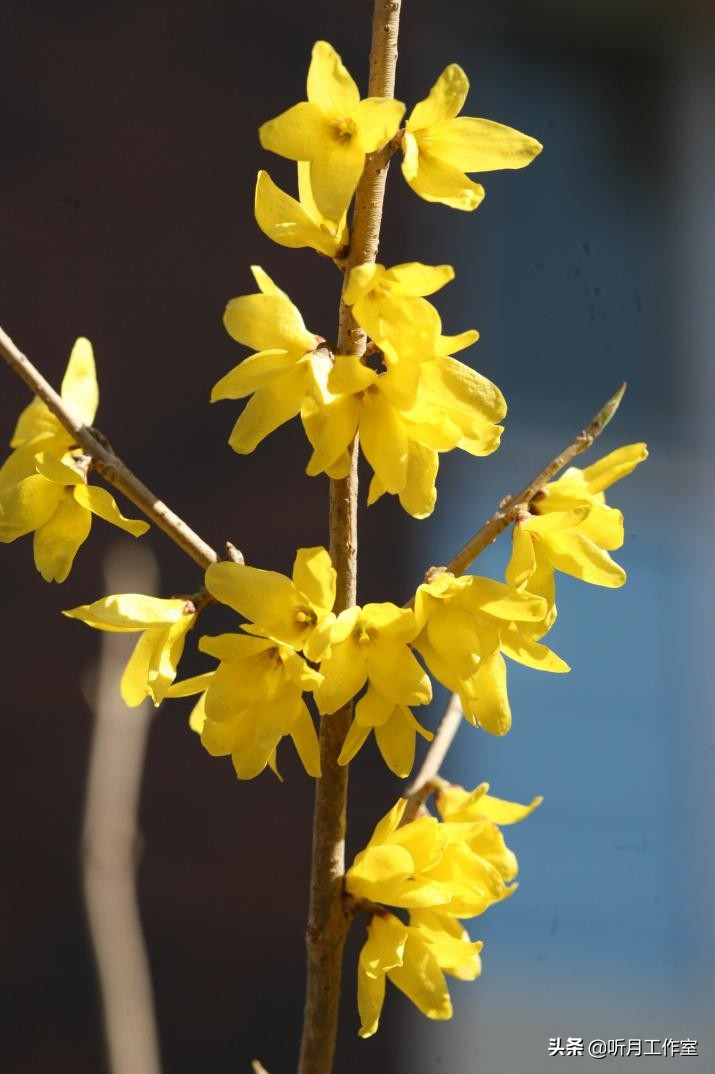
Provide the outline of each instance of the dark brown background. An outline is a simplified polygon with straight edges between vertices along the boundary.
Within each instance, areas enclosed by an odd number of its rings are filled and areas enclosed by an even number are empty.
[[[292,166],[260,152],[257,125],[302,97],[310,47],[319,36],[332,42],[364,86],[369,44],[369,1],[253,4],[241,2],[65,3],[0,1],[0,323],[57,386],[76,335],[88,335],[95,347],[102,398],[97,423],[131,467],[215,546],[230,537],[253,564],[289,571],[295,547],[326,542],[326,483],[303,476],[307,447],[297,422],[278,431],[250,458],[235,457],[224,443],[239,407],[207,404],[211,385],[245,353],[225,335],[220,317],[227,298],[253,290],[248,265],[261,263],[298,303],[310,328],[332,337],[340,282],[330,262],[271,246],[254,225],[251,209],[255,174],[261,166],[288,187]],[[285,785],[266,775],[251,784],[237,784],[229,763],[209,758],[185,727],[186,703],[163,707],[153,728],[142,809],[145,845],[139,874],[166,1074],[245,1072],[256,1055],[273,1074],[292,1069],[301,1018],[311,784],[284,749]],[[96,655],[98,638],[61,619],[59,611],[100,596],[102,552],[114,535],[99,521],[66,586],[49,588],[33,570],[28,539],[2,549],[3,673],[2,885],[0,891],[3,1074],[93,1074],[104,1069],[97,995],[79,895],[78,840],[91,717],[78,682]],[[638,110],[651,75],[653,44],[686,25],[694,37],[706,29],[708,5],[600,5],[583,4],[578,18],[570,5],[405,1],[398,92],[408,103],[422,97],[446,62],[463,59],[463,41],[495,72],[503,49],[524,57],[572,54],[574,69],[608,53],[614,99]],[[404,599],[418,574],[408,555],[413,524],[390,501],[362,513],[360,599]],[[393,181],[383,249],[388,262],[429,257],[421,243],[429,237],[435,261],[464,257],[452,247],[466,226],[438,208],[408,206],[409,192]],[[353,949],[348,958],[338,1071],[402,1070],[396,1051],[403,1000],[392,996],[378,1037],[357,1043]],[[394,797],[397,786],[367,749],[355,766],[352,853]],[[547,141],[554,120],[476,74],[480,98],[498,106],[484,111]],[[520,197],[538,215],[540,161],[530,173],[490,180],[490,199],[507,214]],[[162,560],[164,593],[190,590],[201,581],[197,570],[155,530],[147,538]],[[5,439],[28,396],[21,382],[0,372],[0,412]],[[517,374],[486,349],[479,368],[507,389]],[[661,397],[644,382],[640,404],[657,425]],[[537,409],[547,423],[559,404],[536,386]],[[514,320],[537,267],[515,281]],[[515,396],[514,421],[534,415],[533,397]],[[653,143],[634,148],[624,128],[624,151],[649,161]],[[603,383],[593,372],[594,398],[601,400],[614,382],[609,372]],[[479,216],[468,220],[473,244],[488,234]],[[207,666],[193,657],[188,672]]]

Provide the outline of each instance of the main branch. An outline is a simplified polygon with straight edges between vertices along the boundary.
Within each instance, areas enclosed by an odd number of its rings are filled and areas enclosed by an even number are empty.
[[[12,370],[17,373],[35,395],[43,401],[65,429],[73,436],[76,442],[92,460],[92,466],[112,485],[119,490],[201,567],[206,568],[220,559],[218,553],[201,538],[145,485],[141,482],[108,445],[107,441],[95,430],[78,421],[49,383],[0,326],[0,352]]]
[[[350,918],[343,900],[344,853],[348,780],[346,766],[339,766],[337,760],[351,721],[352,705],[348,704],[337,712],[321,719],[320,733],[322,777],[316,782],[309,918],[307,932],[308,961],[305,1010],[298,1074],[329,1074],[332,1068],[337,1030],[343,950]],[[330,553],[337,572],[337,593],[334,612],[338,613],[356,604],[357,550],[357,465],[358,447],[357,438],[351,448],[351,469],[347,478],[330,482]],[[385,183],[390,158],[379,152],[368,157],[356,194],[349,253],[345,261],[344,291],[352,267],[375,261],[378,247]],[[369,96],[393,97],[401,0],[375,0],[370,61]],[[341,297],[336,353],[363,356],[366,344],[365,335]]]

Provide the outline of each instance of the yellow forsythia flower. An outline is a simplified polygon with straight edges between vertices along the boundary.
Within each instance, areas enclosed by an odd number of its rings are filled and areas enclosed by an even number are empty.
[[[405,110],[404,104],[389,98],[376,97],[361,100],[358,88],[333,47],[325,41],[318,41],[313,47],[307,82],[307,100],[292,107],[277,117],[263,124],[259,130],[260,143],[264,148],[295,161],[309,161],[312,192],[320,213],[330,221],[339,221],[347,209],[363,170],[366,155],[381,148],[395,135]]]
[[[357,854],[346,876],[346,891],[355,898],[408,909],[441,907],[441,911],[455,917],[471,917],[482,913],[489,905],[506,897],[511,893],[497,869],[471,850],[464,841],[468,831],[460,825],[442,822],[430,815],[422,816],[401,826],[407,799],[400,799],[376,827],[366,848]]]
[[[570,669],[554,652],[536,640],[549,629],[542,624],[549,608],[541,597],[489,579],[467,575],[456,578],[448,572],[442,572],[417,589],[414,611],[421,631],[412,643],[423,657],[433,675],[449,689],[459,695],[465,718],[471,723],[497,735],[504,735],[511,727],[511,713],[507,691],[506,665],[502,653],[534,669],[555,672],[565,672]]]
[[[215,563],[206,570],[206,586],[211,595],[251,621],[242,626],[245,635],[228,634],[213,638],[202,638],[198,647],[221,661],[217,670],[174,685],[169,692],[174,697],[202,694],[190,718],[192,728],[201,734],[202,745],[214,756],[231,755],[238,778],[251,779],[268,765],[276,771],[276,749],[283,736],[291,735],[308,775],[320,776],[319,744],[313,723],[302,693],[316,690],[323,679],[298,653],[301,649],[309,660],[317,661],[329,650],[331,626],[336,622],[332,609],[335,598],[336,573],[326,548],[316,547],[298,549],[291,580],[281,574],[234,563]]]
[[[464,104],[469,88],[469,80],[460,66],[452,63],[443,71],[426,99],[416,105],[407,121],[402,143],[404,155],[402,169],[406,181],[419,196],[430,202],[438,202],[460,210],[474,210],[485,196],[483,187],[467,178],[466,173],[526,167],[543,148],[538,141],[511,128],[487,119],[458,116]]]
[[[349,467],[348,446],[358,431],[363,452],[376,474],[369,489],[368,503],[373,503],[386,492],[399,495],[402,506],[415,517],[425,517],[432,512],[436,499],[435,483],[439,452],[458,448],[481,457],[497,449],[503,429],[497,423],[504,415],[507,407],[499,390],[485,378],[451,357],[440,357],[417,364],[401,362],[380,374],[361,363],[357,357],[337,355],[322,400],[316,394],[303,412],[303,424],[314,451],[307,468],[309,476],[324,472],[335,478],[345,477]]]
[[[277,244],[291,248],[309,247],[333,259],[348,246],[349,236],[345,213],[338,222],[331,221],[321,214],[312,195],[308,162],[298,162],[298,179],[299,201],[295,200],[280,189],[265,171],[259,171],[255,194],[255,218],[261,230]]]
[[[302,696],[304,691],[314,689],[321,677],[292,649],[270,638],[225,634],[215,637],[202,637],[198,648],[221,661],[213,673],[197,677],[189,683],[177,683],[170,691],[171,696],[184,696],[191,692],[203,692],[203,711],[194,715],[194,720],[201,721],[201,742],[212,756],[230,756],[239,779],[252,779],[268,765],[274,765],[277,746],[283,737],[290,735],[308,775],[320,776],[320,757],[318,741],[313,722]]]
[[[74,467],[73,457],[78,451],[71,436],[37,396],[20,415],[11,442],[11,447],[15,449],[0,469],[0,541],[7,543],[34,531],[34,559],[36,567],[46,581],[63,582],[68,576],[76,553],[89,534],[93,513],[135,536],[145,533],[149,526],[145,521],[127,519],[120,512],[113,498],[105,489],[87,485],[85,472]],[[73,347],[61,388],[61,399],[76,418],[86,425],[92,424],[98,405],[98,391],[94,359],[90,342],[81,336]]]
[[[430,681],[407,645],[416,635],[418,628],[413,612],[387,602],[350,608],[339,615],[330,630],[328,650],[320,665],[322,680],[315,688],[315,699],[321,713],[333,713],[353,698],[368,680],[382,697],[396,705],[424,704],[432,698]]]
[[[296,650],[303,650],[309,659],[319,660],[325,648],[325,637],[335,619],[332,610],[335,599],[336,573],[327,550],[321,547],[299,549],[296,555],[292,581],[282,574],[233,563],[223,562],[211,565],[206,571],[206,587],[212,595],[252,622],[243,628],[248,632],[268,636]]]
[[[39,397],[35,397],[20,415],[11,442],[11,447],[16,449],[0,470],[0,492],[10,487],[23,478],[35,473],[34,456],[42,450],[61,458],[73,447],[73,438]],[[79,337],[74,344],[62,382],[60,394],[63,402],[74,417],[86,425],[92,425],[98,405],[98,390],[94,358],[91,343],[85,337]]]
[[[437,1020],[452,1018],[453,1009],[444,973],[461,980],[473,980],[480,975],[482,941],[471,942],[468,934],[459,921],[432,910],[419,910],[411,913],[409,926],[387,911],[374,914],[368,926],[368,938],[360,953],[358,968],[358,1008],[361,1021],[360,1036],[367,1039],[377,1031],[384,1000],[386,978],[403,992],[426,1017]]]
[[[145,534],[149,527],[145,521],[129,519],[122,515],[113,498],[105,489],[87,485],[85,477],[72,463],[72,456],[68,454],[61,460],[45,451],[34,456],[36,472],[0,494],[0,541],[8,543],[34,530],[33,552],[36,567],[46,581],[63,582],[68,576],[77,551],[89,535],[93,513],[135,537]]]
[[[108,596],[89,605],[85,605],[63,612],[68,617],[78,619],[98,630],[123,633],[142,632],[123,673],[120,686],[122,698],[129,707],[136,707],[148,696],[157,707],[163,701],[175,677],[178,663],[183,653],[187,633],[194,625],[197,617],[193,602],[178,598],[164,599],[145,595],[129,593]]]
[[[589,583],[610,587],[620,587],[626,582],[626,573],[607,553],[622,547],[624,538],[623,519],[620,511],[606,505],[604,490],[633,471],[647,456],[646,444],[638,443],[619,448],[585,469],[570,466],[557,481],[550,482],[532,502],[530,512],[519,519],[514,526],[512,552],[506,579],[513,585],[527,588],[545,597],[552,608],[554,603],[554,570],[560,570]]]
[[[213,388],[211,401],[252,396],[234,427],[228,442],[234,450],[243,454],[251,452],[267,435],[299,413],[311,391],[316,391],[316,366],[331,366],[329,357],[316,352],[319,340],[306,329],[300,312],[259,266],[253,266],[252,271],[259,288],[259,293],[235,298],[228,303],[223,319],[226,329],[233,339],[257,351],[224,376]]]
[[[516,823],[530,815],[544,800],[541,796],[535,797],[529,805],[523,805],[496,798],[488,794],[489,784],[483,783],[470,792],[456,785],[444,783],[434,794],[435,803],[443,820],[463,824],[471,825],[467,839],[469,846],[482,857],[491,862],[506,882],[514,880],[518,871],[518,863],[515,855],[506,845],[499,825]]]
[[[408,358],[420,361],[440,355],[450,354],[469,346],[478,339],[478,332],[470,330],[455,337],[446,337],[441,334],[441,321],[437,309],[424,297],[437,291],[454,278],[454,270],[451,265],[431,266],[414,262],[397,265],[387,270],[383,265],[367,263],[351,269],[343,298],[352,309],[354,317],[372,340],[383,350],[388,363]]]

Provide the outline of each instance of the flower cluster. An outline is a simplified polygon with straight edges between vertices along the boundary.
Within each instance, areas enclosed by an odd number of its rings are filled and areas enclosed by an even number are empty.
[[[453,1010],[444,974],[463,980],[473,980],[481,973],[481,942],[472,942],[460,919],[475,917],[514,892],[517,863],[514,854],[506,847],[499,825],[522,820],[542,802],[538,797],[527,807],[488,796],[488,785],[484,783],[471,792],[444,784],[434,796],[441,819],[428,814],[402,824],[407,801],[401,798],[376,827],[366,848],[358,854],[346,875],[347,894],[370,911],[368,938],[360,954],[358,970],[358,1004],[361,1021],[360,1035],[367,1038],[376,1032],[383,1003],[387,978],[429,1018],[450,1019]],[[385,905],[409,911],[408,923],[385,909]]]
[[[14,450],[0,469],[0,541],[7,543],[34,531],[34,565],[46,581],[64,582],[68,577],[77,551],[89,535],[93,513],[137,538],[148,530],[148,524],[143,521],[124,518],[113,498],[105,489],[87,483],[87,467],[82,465],[81,450],[43,401],[36,396],[19,417],[10,445]],[[86,338],[79,338],[73,348],[61,388],[61,398],[74,417],[85,425],[92,425],[98,404],[98,392],[92,346]]]
[[[632,471],[647,455],[645,444],[633,444],[617,450],[583,470],[573,466],[543,488],[514,524],[512,553],[504,582],[469,574],[460,576],[438,569],[417,590],[410,608],[388,602],[370,603],[334,614],[336,574],[326,549],[318,547],[298,549],[291,579],[276,572],[227,561],[210,566],[205,574],[208,594],[245,618],[240,633],[201,638],[198,648],[219,661],[218,668],[181,683],[173,683],[186,636],[197,620],[194,603],[180,598],[165,600],[130,594],[112,596],[65,613],[102,630],[143,631],[123,678],[122,690],[126,703],[201,694],[190,721],[209,754],[231,756],[238,778],[251,779],[268,766],[277,772],[276,749],[282,738],[290,735],[309,775],[321,775],[317,738],[305,695],[311,695],[318,713],[328,717],[347,705],[354,705],[353,719],[337,761],[348,765],[374,731],[377,747],[390,770],[404,779],[413,767],[417,735],[433,738],[411,710],[432,700],[431,676],[459,697],[466,721],[495,735],[504,735],[511,726],[506,657],[536,670],[563,673],[570,667],[542,641],[556,619],[554,568],[595,584],[621,586],[626,574],[607,554],[624,543],[622,514],[605,503],[605,489]]]
[[[498,387],[452,356],[478,339],[475,329],[446,337],[437,309],[426,299],[454,277],[453,268],[412,262],[391,267],[369,264],[353,266],[342,295],[377,357],[374,368],[359,357],[332,353],[322,337],[307,331],[299,311],[259,268],[253,270],[261,292],[231,300],[223,321],[232,338],[257,350],[214,386],[212,400],[251,396],[228,441],[237,452],[248,453],[272,430],[299,414],[313,451],[306,472],[341,478],[349,473],[349,449],[357,433],[373,472],[368,504],[387,493],[398,496],[404,509],[416,518],[426,517],[434,510],[439,454],[458,448],[480,457],[492,453],[499,445],[506,405]],[[316,42],[308,74],[306,99],[259,128],[262,146],[298,163],[298,201],[279,189],[265,170],[258,174],[255,203],[256,220],[264,233],[282,246],[311,248],[339,261],[349,246],[346,213],[370,153],[401,145],[404,152],[403,173],[412,189],[425,199],[464,209],[476,208],[484,192],[465,172],[525,166],[542,149],[538,142],[510,128],[487,120],[458,116],[469,88],[465,73],[455,64],[445,69],[426,99],[415,106],[403,130],[398,129],[406,108],[393,98],[361,98],[357,87],[332,45]]]

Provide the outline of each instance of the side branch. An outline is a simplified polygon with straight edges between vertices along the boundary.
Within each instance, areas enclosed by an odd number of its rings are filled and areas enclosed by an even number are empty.
[[[587,450],[599,436],[616,413],[626,389],[625,382],[614,395],[604,405],[585,428],[518,493],[507,498],[491,517],[460,551],[455,554],[446,566],[446,570],[460,576],[467,568],[516,518],[520,510],[529,504],[550,480],[577,455]]]
[[[423,803],[432,791],[442,765],[462,721],[462,707],[458,694],[452,693],[439,726],[417,775],[409,785],[404,795],[408,800],[401,823],[406,824],[417,816]]]
[[[497,511],[457,554],[447,564],[446,570],[456,575],[462,574],[478,555],[485,550],[547,483],[557,473],[576,456],[590,447],[616,413],[626,389],[625,382],[569,445],[545,466],[518,494],[508,497]],[[423,803],[432,791],[442,765],[461,723],[462,709],[458,695],[453,692],[434,738],[429,747],[419,772],[405,792],[408,803],[401,823],[407,823],[417,815]],[[436,571],[432,568],[426,574],[426,580]]]
[[[100,434],[77,420],[68,409],[59,395],[0,327],[0,352],[12,370],[20,376],[33,393],[41,398],[62,425],[75,439],[92,461],[92,466],[112,485],[119,490],[201,567],[206,568],[221,558],[215,550],[204,541],[145,485],[135,475],[111,449]]]

